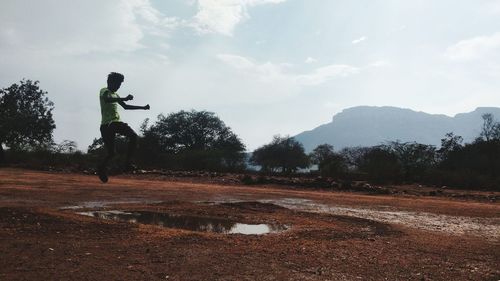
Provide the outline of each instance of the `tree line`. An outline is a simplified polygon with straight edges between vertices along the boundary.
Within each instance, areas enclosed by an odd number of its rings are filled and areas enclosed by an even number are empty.
[[[330,144],[319,145],[310,153],[306,153],[302,144],[289,136],[275,136],[272,141],[247,154],[245,146],[239,137],[214,113],[206,111],[183,111],[162,115],[153,120],[147,119],[141,124],[138,148],[135,158],[139,165],[145,168],[157,168],[177,170],[229,171],[238,172],[246,171],[249,165],[256,166],[260,173],[291,175],[299,172],[346,180],[365,180],[377,183],[420,183],[470,188],[489,188],[498,189],[500,185],[500,123],[495,120],[492,114],[484,114],[480,134],[472,143],[464,143],[462,137],[449,133],[442,137],[440,147],[412,142],[393,141],[370,147],[350,147],[337,150]],[[0,163],[48,166],[67,165],[80,169],[91,169],[105,153],[102,140],[96,137],[85,153],[78,150],[75,141],[66,140],[58,144],[54,143],[52,133],[55,128],[52,112],[55,105],[47,98],[47,92],[40,89],[37,81],[24,80],[0,90]],[[125,140],[117,138],[117,150],[125,149]],[[123,159],[117,157],[115,167]],[[8,148],[5,153],[2,144]]]

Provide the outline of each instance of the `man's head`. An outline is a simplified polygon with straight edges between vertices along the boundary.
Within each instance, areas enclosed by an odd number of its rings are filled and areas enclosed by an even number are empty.
[[[113,92],[117,91],[120,88],[121,84],[124,80],[124,75],[115,72],[111,72],[108,76],[107,81],[108,89]]]

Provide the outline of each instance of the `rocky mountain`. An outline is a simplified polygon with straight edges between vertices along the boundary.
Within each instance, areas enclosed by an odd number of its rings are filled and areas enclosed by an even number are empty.
[[[451,117],[444,115],[431,114],[395,107],[386,107],[361,106],[346,109],[334,116],[331,122],[301,133],[294,137],[303,144],[307,152],[312,151],[318,144],[328,143],[334,146],[336,150],[345,147],[378,145],[387,141],[399,140],[405,142],[415,141],[419,143],[428,144],[439,146],[441,140],[447,132],[452,132],[463,137],[465,142],[470,142],[479,136],[483,122],[482,115],[486,113],[492,113],[497,121],[500,121],[500,108],[494,107],[481,107],[469,113],[461,113]]]

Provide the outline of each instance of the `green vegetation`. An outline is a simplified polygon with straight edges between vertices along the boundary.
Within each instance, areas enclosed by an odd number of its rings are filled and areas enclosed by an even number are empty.
[[[212,112],[191,110],[193,111],[182,111],[165,116],[159,115],[156,122],[149,127],[147,119],[141,127],[142,135],[139,154],[144,156],[157,166],[173,169],[231,171],[244,169],[245,163],[245,146],[236,134],[228,127]]]
[[[396,183],[420,183],[440,186],[444,185],[456,187],[498,189],[500,185],[500,125],[491,114],[484,114],[480,133],[474,142],[464,144],[462,137],[449,133],[443,137],[439,150],[434,146],[410,142],[390,142],[372,147],[349,147],[336,152],[330,144],[319,145],[307,156],[302,144],[290,137],[275,136],[271,142],[256,149],[248,160],[250,164],[258,166],[262,174],[294,175],[301,171],[302,175],[321,176],[341,181],[364,180],[379,184]],[[218,171],[229,172],[245,172],[247,168],[247,158],[244,145],[240,138],[212,112],[191,110],[161,115],[153,122],[146,118],[141,127],[141,134],[135,158],[140,167],[153,169]],[[67,169],[92,171],[105,153],[102,140],[96,137],[86,153],[77,150],[77,145],[74,141],[66,140],[58,144],[54,143],[52,135],[55,125],[52,115],[53,103],[46,97],[47,93],[40,89],[38,83],[30,80],[23,80],[0,91],[0,163],[34,168],[63,167]],[[116,142],[116,150],[126,150],[125,139],[118,138]],[[118,170],[118,163],[124,160],[117,157],[110,167]],[[2,144],[7,147],[5,155]]]
[[[303,145],[294,139],[289,137],[285,137],[275,136],[272,142],[261,147],[255,150],[250,160],[250,163],[260,166],[263,172],[280,172],[286,174],[291,174],[296,172],[300,168],[307,168],[309,165],[309,160],[306,154],[305,154]]]
[[[39,149],[52,144],[52,133],[55,127],[55,123],[52,116],[53,103],[46,97],[47,93],[40,89],[38,85],[38,81],[22,80],[18,84],[14,84],[7,88],[0,89],[0,163],[4,161],[4,155],[3,144],[7,145],[11,151],[31,151]]]
[[[473,143],[463,144],[462,138],[449,132],[441,141],[441,148],[437,150],[434,146],[410,142],[404,143],[396,141],[373,147],[366,147],[346,148],[337,153],[334,152],[332,147],[327,145],[320,145],[312,152],[311,157],[318,166],[320,173],[327,176],[361,179],[368,180],[375,183],[423,183],[437,185],[445,185],[466,188],[481,188],[498,189],[500,185],[500,123],[493,120],[491,114],[484,114],[483,119],[483,126],[479,137]],[[338,169],[331,170],[330,165],[334,167],[348,167],[348,173],[339,173]]]

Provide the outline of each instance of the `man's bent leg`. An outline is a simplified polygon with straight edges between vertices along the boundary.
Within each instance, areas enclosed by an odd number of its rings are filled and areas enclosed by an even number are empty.
[[[128,138],[128,146],[125,165],[125,170],[133,170],[133,166],[131,164],[131,160],[133,156],[137,146],[137,139],[138,137],[134,130],[126,123],[119,122],[117,127],[117,131],[116,132]]]
[[[107,152],[105,157],[102,162],[99,166],[97,172],[101,181],[106,182],[108,181],[107,172],[107,166],[110,160],[114,157],[115,149],[114,147],[115,131],[111,124],[104,124],[106,125],[101,125],[100,129],[102,138],[104,143],[104,146]]]
[[[108,125],[101,125],[101,134],[104,144],[107,153],[101,165],[101,167],[102,167],[106,168],[109,161],[114,157],[115,151],[114,142],[115,144],[115,131],[112,125],[114,123],[112,123]]]

